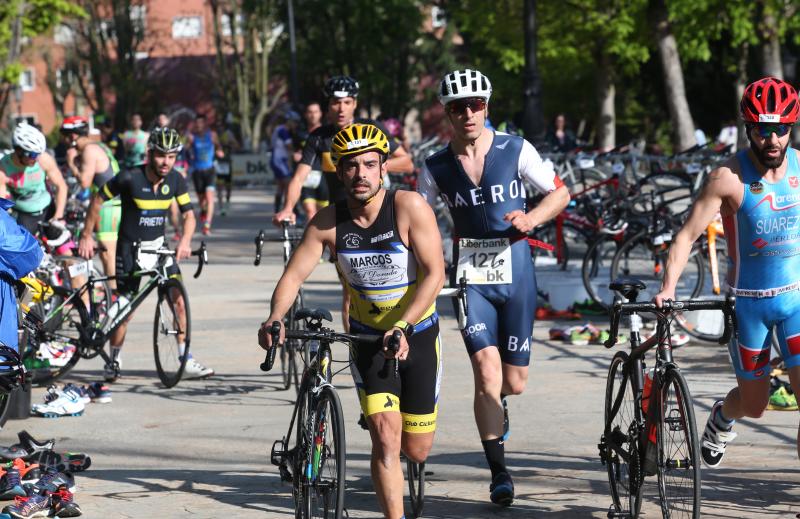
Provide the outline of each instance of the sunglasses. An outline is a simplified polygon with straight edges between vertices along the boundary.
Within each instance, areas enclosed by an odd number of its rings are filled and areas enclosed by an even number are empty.
[[[39,157],[40,153],[25,150],[21,149],[17,149],[16,152],[20,158],[35,159]]]
[[[469,98],[467,99],[455,100],[447,104],[446,107],[447,111],[452,114],[456,114],[460,115],[466,113],[466,109],[469,108],[473,113],[484,110],[486,106],[486,101],[481,98]]]
[[[766,139],[770,138],[771,134],[774,133],[779,137],[783,137],[791,131],[793,125],[789,124],[768,124],[761,123],[753,125],[749,125],[751,130],[755,128],[758,134],[762,139]]]

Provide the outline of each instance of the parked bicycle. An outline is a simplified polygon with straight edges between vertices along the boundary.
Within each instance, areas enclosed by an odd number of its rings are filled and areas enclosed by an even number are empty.
[[[637,297],[647,286],[637,279],[620,279],[610,284],[610,289],[620,293],[628,302],[617,297],[612,306],[610,337],[604,346],[611,349],[617,341],[621,315],[630,315],[630,352],[616,352],[610,364],[605,395],[604,429],[598,446],[602,463],[607,467],[612,500],[608,518],[637,518],[642,504],[642,489],[645,477],[657,475],[659,499],[663,518],[698,517],[700,513],[700,453],[692,397],[685,379],[673,357],[670,327],[675,312],[699,310],[721,310],[725,318],[725,330],[719,343],[727,343],[735,330],[734,297],[721,301],[665,301],[661,308],[650,302],[637,303]],[[657,319],[656,334],[643,342],[641,338],[642,319],[639,313],[649,313]],[[653,367],[648,371],[644,355],[654,347],[656,351]]]

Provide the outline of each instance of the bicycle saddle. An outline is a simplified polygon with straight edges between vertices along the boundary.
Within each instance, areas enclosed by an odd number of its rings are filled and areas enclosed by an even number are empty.
[[[647,287],[641,280],[633,278],[618,278],[609,284],[609,289],[621,293],[628,301],[635,302],[639,292]]]
[[[300,308],[295,314],[295,320],[301,320],[309,318],[313,320],[321,321],[324,320],[332,322],[332,316],[330,312],[326,309],[322,308],[312,309],[304,308]]]

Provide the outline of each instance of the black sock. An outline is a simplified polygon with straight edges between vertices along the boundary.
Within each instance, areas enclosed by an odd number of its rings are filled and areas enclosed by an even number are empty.
[[[494,479],[498,473],[507,472],[505,463],[504,444],[502,437],[490,440],[481,441],[488,464],[492,474],[492,479]]]
[[[505,399],[508,395],[506,395],[502,393],[500,395],[501,401]]]

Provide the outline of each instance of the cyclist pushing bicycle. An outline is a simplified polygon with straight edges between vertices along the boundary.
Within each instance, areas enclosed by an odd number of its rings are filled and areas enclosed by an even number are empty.
[[[180,136],[176,130],[168,128],[159,128],[150,133],[147,152],[148,159],[145,165],[124,171],[108,180],[94,197],[86,218],[85,229],[93,229],[98,220],[103,203],[119,195],[121,201],[122,213],[116,252],[116,264],[117,286],[119,294],[130,294],[138,291],[141,278],[131,274],[144,267],[149,258],[153,263],[157,260],[154,254],[135,255],[135,251],[157,250],[163,245],[166,216],[172,202],[176,200],[183,215],[182,237],[176,248],[175,262],[188,258],[191,254],[190,244],[196,223],[185,179],[173,168],[177,155],[182,149]],[[120,353],[128,324],[122,324],[111,337],[111,358],[118,366],[108,365],[104,367],[104,378],[111,383],[119,376]],[[214,372],[200,363],[189,354],[183,373],[185,379],[211,376]],[[81,256],[88,259],[94,255],[95,241],[91,232],[83,232],[78,249]],[[180,277],[180,271],[176,262],[167,269],[170,277]],[[175,294],[176,305],[185,322],[182,297]],[[179,336],[178,351],[183,355],[183,338]],[[140,248],[134,245],[141,241]]]
[[[403,517],[403,474],[399,457],[401,449],[415,463],[424,463],[432,445],[438,408],[438,391],[441,374],[441,351],[435,299],[444,283],[444,267],[440,236],[433,212],[422,197],[412,192],[387,192],[382,186],[389,150],[388,138],[375,125],[355,123],[339,131],[333,138],[332,151],[337,176],[344,186],[347,199],[320,210],[311,221],[300,244],[293,255],[272,296],[270,315],[259,330],[259,344],[266,349],[272,346],[270,328],[273,322],[280,322],[294,302],[301,285],[317,265],[326,246],[335,255],[345,288],[350,294],[350,332],[384,335],[383,345],[359,346],[351,351],[352,372],[372,440],[371,472],[379,502],[386,518],[397,519]],[[399,349],[395,353],[389,350],[389,338],[398,330],[402,332]],[[386,365],[391,357],[399,360],[399,378]],[[281,343],[285,332],[281,326]]]
[[[776,330],[793,391],[800,392],[800,239],[800,163],[797,150],[790,147],[790,132],[800,113],[800,102],[794,87],[779,79],[767,77],[750,84],[745,91],[740,105],[750,145],[709,174],[701,194],[692,207],[688,220],[673,241],[661,290],[655,297],[656,305],[675,298],[675,287],[688,258],[692,245],[717,213],[721,213],[732,268],[728,268],[730,291],[736,298],[735,311],[739,333],[730,340],[729,351],[737,379],[737,386],[713,405],[701,442],[702,457],[708,467],[717,467],[721,462],[728,443],[737,437],[732,428],[736,420],[743,417],[760,418],[767,407],[770,387],[770,347],[773,326]]]

